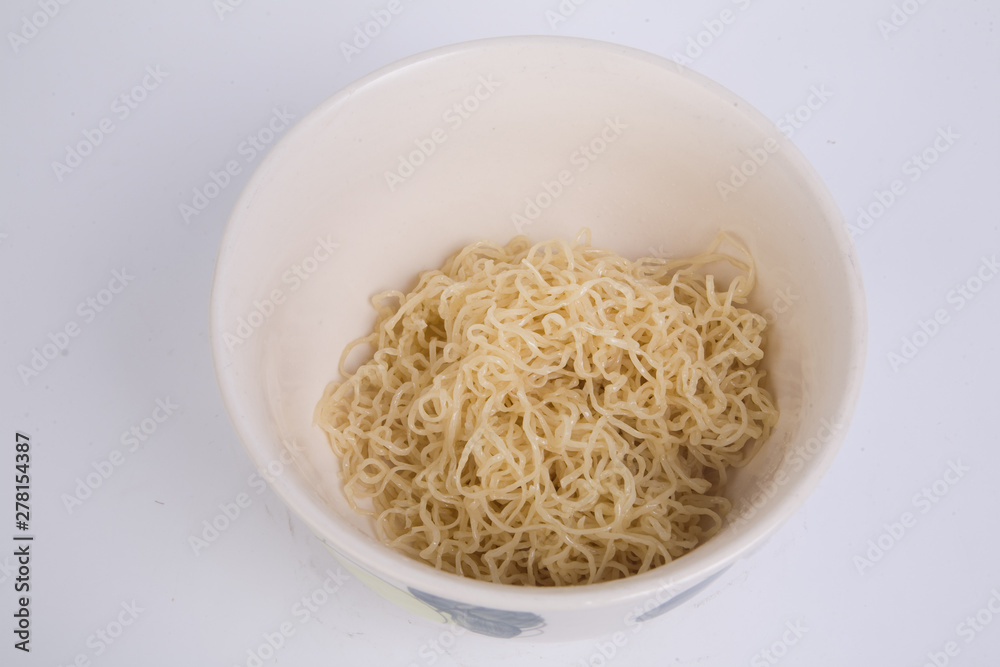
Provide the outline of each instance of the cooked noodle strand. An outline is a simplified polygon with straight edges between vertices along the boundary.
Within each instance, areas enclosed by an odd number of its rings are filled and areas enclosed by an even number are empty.
[[[342,462],[345,495],[353,508],[372,514],[378,538],[404,553],[450,572],[504,584],[567,585],[613,580],[655,568],[683,555],[717,532],[731,504],[721,495],[729,468],[747,463],[779,418],[770,394],[761,385],[765,319],[744,307],[757,275],[750,253],[735,239],[722,233],[702,255],[684,259],[644,258],[634,262],[590,245],[588,231],[572,242],[554,240],[533,245],[521,236],[502,246],[480,241],[457,252],[440,270],[425,271],[411,292],[388,291],[373,298],[378,320],[374,332],[347,346],[339,367],[346,380],[328,385],[314,415]],[[373,358],[348,375],[347,353],[366,343],[374,348]],[[704,269],[717,262],[726,262],[740,273],[724,287]],[[724,242],[740,250],[741,258],[719,250]]]

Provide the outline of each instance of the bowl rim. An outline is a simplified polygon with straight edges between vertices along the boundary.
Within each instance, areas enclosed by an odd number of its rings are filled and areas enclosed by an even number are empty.
[[[709,559],[697,558],[711,539],[686,556],[644,573],[611,582],[557,587],[529,587],[481,581],[442,571],[406,556],[349,526],[340,525],[311,493],[288,482],[289,475],[267,480],[271,489],[332,550],[377,577],[445,598],[510,610],[551,611],[576,611],[632,604],[662,590],[677,595],[710,576],[723,570],[762,544],[797,512],[830,468],[844,440],[860,394],[867,353],[867,312],[860,264],[841,211],[822,179],[794,143],[757,109],[723,85],[668,58],[633,47],[589,38],[545,35],[514,35],[462,41],[422,51],[381,67],[336,91],[304,116],[273,145],[247,181],[227,221],[215,263],[209,309],[211,350],[215,375],[227,414],[242,444],[258,471],[266,470],[265,439],[237,419],[241,390],[225,370],[230,353],[221,337],[226,328],[222,318],[227,262],[235,240],[242,232],[240,221],[244,210],[288,148],[322,119],[334,113],[362,88],[438,58],[483,49],[532,45],[602,51],[617,57],[625,57],[674,72],[734,105],[760,127],[769,130],[794,171],[808,186],[836,243],[835,253],[847,280],[851,314],[849,365],[845,372],[845,389],[834,412],[843,428],[837,430],[795,483],[791,493],[758,519],[751,519],[728,548]]]

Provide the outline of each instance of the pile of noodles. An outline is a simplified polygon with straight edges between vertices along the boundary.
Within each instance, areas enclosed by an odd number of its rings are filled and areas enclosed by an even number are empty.
[[[520,235],[504,245],[476,242],[451,257],[440,270],[425,271],[411,292],[386,291],[373,298],[378,321],[372,334],[351,343],[341,360],[342,381],[328,385],[314,415],[343,464],[344,492],[354,509],[372,514],[380,541],[443,570],[497,583],[541,586],[583,584],[617,579],[658,567],[692,550],[718,530],[731,504],[720,495],[730,467],[747,463],[779,418],[760,369],[765,318],[742,307],[755,281],[752,257],[735,239],[722,234],[703,255],[685,259],[642,258],[634,262],[590,244],[586,230],[572,243],[556,240],[535,244]],[[343,369],[348,353],[358,344],[371,344],[374,356],[351,374]],[[715,262],[727,262],[741,273],[723,288],[703,268]],[[743,260],[718,250],[726,241],[741,251]]]

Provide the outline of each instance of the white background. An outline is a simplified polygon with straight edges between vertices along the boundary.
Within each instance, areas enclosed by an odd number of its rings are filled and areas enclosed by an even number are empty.
[[[342,45],[387,2],[244,1],[230,13],[201,2],[74,2],[7,0],[0,11],[0,156],[0,443],[0,665],[246,665],[267,635],[288,622],[294,630],[265,665],[853,665],[994,664],[1000,649],[1000,590],[997,398],[1000,284],[990,263],[999,251],[1000,61],[999,4],[986,0],[807,3],[755,1],[584,3],[535,2],[471,3],[402,0],[402,11],[364,48],[346,58]],[[856,232],[870,312],[870,345],[864,390],[842,453],[814,497],[763,549],[740,562],[702,594],[614,645],[609,636],[561,644],[455,635],[400,611],[350,577],[306,619],[295,603],[320,589],[337,564],[270,492],[252,482],[253,470],[225,415],[212,371],[208,334],[208,302],[215,254],[230,208],[261,156],[239,151],[241,143],[267,125],[275,107],[299,117],[343,86],[383,65],[433,47],[481,37],[536,33],[593,37],[676,58],[732,89],[775,121],[797,111],[802,122],[784,124],[831,189]],[[17,431],[31,436],[31,653],[14,650],[14,439]],[[250,500],[229,528],[196,554],[190,540],[242,493]],[[196,216],[179,211],[231,159],[242,169]],[[53,166],[105,120],[113,129],[69,172]],[[121,436],[153,415],[159,400],[179,407],[136,447]],[[53,359],[31,359],[69,326],[76,333]],[[112,465],[88,498],[66,505],[89,474]],[[120,618],[132,621],[109,645],[98,637]],[[135,109],[114,101],[143,83]],[[119,293],[104,292],[117,270],[128,280]],[[876,213],[858,224],[859,206]],[[926,150],[926,170],[912,161]],[[98,313],[86,299],[105,299]]]

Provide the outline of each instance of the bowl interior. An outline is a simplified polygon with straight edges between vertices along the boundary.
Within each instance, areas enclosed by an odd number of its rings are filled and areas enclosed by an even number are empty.
[[[700,252],[722,228],[736,232],[750,246],[759,270],[753,305],[771,319],[767,367],[781,414],[780,424],[758,458],[735,475],[727,492],[735,506],[734,519],[711,541],[665,568],[676,581],[702,579],[725,566],[776,527],[798,507],[829,464],[854,405],[864,356],[864,312],[857,263],[835,205],[798,151],[760,114],[726,90],[663,59],[622,47],[566,38],[506,38],[446,47],[373,74],[335,95],[290,131],[257,170],[232,215],[219,256],[212,306],[213,344],[220,385],[234,424],[258,468],[272,471],[272,486],[325,540],[345,556],[404,583],[417,576],[423,586],[461,598],[476,586],[391,553],[374,542],[368,521],[350,510],[341,496],[338,466],[311,415],[326,383],[337,377],[338,358],[347,342],[369,331],[375,318],[368,299],[378,290],[409,287],[420,270],[437,267],[454,250],[481,238],[502,242],[521,232],[536,240],[574,236],[583,226],[591,229],[594,243],[633,258],[650,254],[678,256]]]

